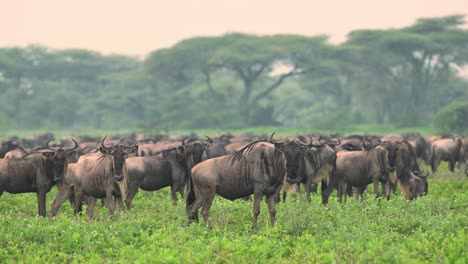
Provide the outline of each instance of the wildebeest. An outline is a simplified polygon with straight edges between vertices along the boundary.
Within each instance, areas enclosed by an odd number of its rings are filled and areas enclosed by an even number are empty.
[[[51,208],[51,217],[55,217],[61,205],[68,199],[69,199],[73,207],[75,203],[73,182],[76,182],[75,175],[75,169],[76,163],[69,163],[68,166],[67,171],[62,181],[57,184],[57,193],[56,197],[53,202]]]
[[[111,198],[116,195],[120,199],[125,198],[126,192],[126,183],[127,179],[125,163],[127,155],[135,153],[138,149],[138,145],[135,143],[130,146],[119,144],[109,147],[104,146],[105,136],[101,142],[99,152],[85,155],[80,157],[75,167],[75,176],[78,180],[74,184],[75,197],[74,214],[78,213],[81,209],[81,205],[84,195],[88,195],[88,206],[87,210],[89,218],[92,219],[94,215],[94,209],[97,198],[105,198],[110,214],[114,213],[114,206]]]
[[[424,175],[417,162],[416,155],[410,143],[403,141],[404,142],[397,143],[398,147],[396,157],[396,174],[400,185],[400,189],[406,198],[410,200],[416,199],[418,196],[422,195],[427,194],[428,190],[427,175]]]
[[[342,195],[349,192],[348,190],[348,186],[357,187],[365,187],[372,182],[374,186],[374,193],[379,197],[379,183],[382,183],[384,195],[389,198],[388,181],[389,177],[388,172],[388,153],[386,149],[380,146],[377,146],[370,149],[361,151],[342,151],[337,153],[337,156],[334,170],[331,177],[329,179],[326,189],[322,191],[322,200],[323,204],[328,204],[328,198],[333,189],[337,188],[340,201],[342,201]]]
[[[286,175],[286,161],[282,152],[275,148],[275,145],[264,141],[254,141],[246,146],[242,149],[234,154],[206,160],[198,164],[192,168],[192,174],[189,181],[191,186],[187,195],[187,208],[189,221],[198,220],[198,210],[202,207],[202,213],[205,223],[209,225],[209,211],[216,193],[226,199],[233,200],[254,194],[254,212],[253,225],[257,226],[257,219],[260,212],[260,202],[264,195],[269,208],[271,224],[275,225],[275,197],[281,186]],[[287,178],[293,182],[297,180]]]
[[[327,142],[323,141],[319,144],[314,144],[311,136],[307,136],[308,141],[304,142],[299,137],[292,140],[286,139],[288,138],[278,141],[269,140],[275,144],[275,147],[285,154],[287,169],[287,176],[288,178],[297,180],[297,184],[304,183],[306,187],[307,202],[308,200],[310,203],[310,195],[313,183],[315,188],[319,181],[323,179],[328,179],[333,169],[336,157],[335,152],[333,148],[340,144],[340,140]],[[286,197],[286,193],[283,193],[283,202]]]
[[[78,147],[78,143],[73,139],[75,146],[71,149],[57,148],[53,149],[49,147],[49,150],[41,153],[33,153],[21,158],[0,159],[0,196],[5,191],[15,194],[18,193],[26,193],[33,192],[37,193],[38,205],[38,212],[40,216],[46,216],[46,195],[56,183],[62,180],[67,168],[67,158],[74,154],[74,150]]]
[[[415,133],[409,133],[404,135],[403,141],[406,141],[411,144],[413,148],[417,158],[419,158],[425,162],[427,164],[431,163],[430,162],[430,161],[427,149],[428,148],[428,144],[425,138],[420,135],[421,134]]]
[[[4,158],[5,154],[10,151],[15,149],[18,148],[19,144],[19,142],[17,138],[8,138],[1,142],[0,147],[0,158]]]
[[[219,138],[212,140],[212,144],[211,147],[206,150],[206,158],[208,159],[223,156],[227,154],[225,147],[229,144],[229,139],[233,137],[230,135],[221,135]]]
[[[197,141],[186,143],[184,138],[181,146],[163,151],[157,156],[133,157],[128,158],[126,162],[128,177],[128,192],[126,202],[128,210],[132,207],[131,201],[139,188],[146,191],[155,191],[171,185],[171,194],[174,205],[177,203],[177,191],[183,196],[183,192],[192,167],[200,162],[204,151],[211,145],[210,141],[206,142]]]
[[[5,154],[4,158],[20,158],[26,155],[28,153],[23,147],[19,146],[15,149],[11,150],[6,153]]]
[[[441,161],[449,161],[449,171],[454,172],[456,162],[462,162],[463,157],[463,144],[461,138],[457,137],[453,137],[451,138],[446,138],[437,140],[431,144],[431,167],[433,172],[436,173],[439,165]]]

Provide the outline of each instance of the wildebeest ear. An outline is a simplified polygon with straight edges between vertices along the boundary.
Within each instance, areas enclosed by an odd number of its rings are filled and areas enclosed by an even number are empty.
[[[75,153],[75,151],[68,151],[66,157],[68,158],[74,155]]]
[[[135,146],[130,148],[128,148],[126,149],[126,153],[128,154],[132,154],[137,152],[138,150],[138,145]]]
[[[99,149],[102,154],[111,154],[112,150],[113,149],[108,149],[101,147]]]
[[[50,158],[49,159],[54,157],[55,153],[54,151],[51,151],[47,152],[42,152],[43,156],[45,156],[46,158]]]

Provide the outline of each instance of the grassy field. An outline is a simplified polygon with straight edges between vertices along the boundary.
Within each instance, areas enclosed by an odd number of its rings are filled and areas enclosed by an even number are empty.
[[[270,134],[275,131],[277,137],[288,136],[299,134],[318,133],[329,135],[334,134],[348,135],[353,134],[369,134],[384,135],[390,133],[400,133],[417,132],[424,136],[437,135],[436,131],[430,127],[422,127],[402,128],[391,125],[368,124],[366,125],[357,125],[331,130],[324,129],[313,127],[257,127],[225,130],[221,128],[174,130],[167,131],[159,130],[138,130],[124,129],[104,130],[90,129],[68,130],[34,130],[28,131],[4,130],[0,130],[0,138],[11,136],[25,137],[26,136],[44,134],[42,133],[52,132],[56,138],[60,138],[64,136],[75,135],[83,135],[98,136],[135,133],[156,134],[166,134],[187,135],[193,133],[201,136],[205,135],[213,137],[223,133],[239,134],[244,133],[249,133],[260,134],[265,133]]]
[[[225,263],[467,263],[468,197],[467,193],[468,181],[462,176],[442,172],[437,178],[430,178],[429,194],[413,202],[407,201],[401,196],[392,196],[390,201],[379,201],[369,195],[362,200],[351,199],[345,204],[339,204],[333,194],[328,207],[323,206],[319,195],[313,196],[310,205],[306,201],[303,193],[288,197],[288,201],[277,205],[277,224],[273,229],[269,224],[268,208],[263,203],[258,227],[252,230],[252,202],[238,201],[231,202],[220,198],[215,199],[211,212],[212,231],[208,231],[204,224],[188,224],[183,200],[174,208],[167,188],[153,193],[139,192],[134,201],[135,208],[131,211],[118,213],[113,216],[108,215],[106,208],[97,208],[95,220],[89,221],[86,215],[74,216],[70,204],[64,204],[56,218],[37,217],[37,204],[35,194],[4,194],[0,199],[0,263],[36,263],[40,262],[69,263],[204,263],[208,262]],[[48,195],[48,212],[56,192],[55,187]]]

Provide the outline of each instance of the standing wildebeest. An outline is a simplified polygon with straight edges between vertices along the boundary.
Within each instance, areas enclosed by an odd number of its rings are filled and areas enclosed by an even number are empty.
[[[74,149],[78,148],[78,143],[73,139],[75,146],[71,149],[56,148],[56,149],[49,148],[50,151],[39,153],[33,153],[21,158],[0,159],[0,197],[4,191],[14,194],[20,193],[37,192],[39,216],[46,216],[46,195],[56,183],[62,180],[66,172],[67,164],[67,158],[74,154]]]
[[[100,144],[99,153],[88,154],[80,157],[75,167],[75,176],[78,180],[74,183],[75,199],[74,212],[77,213],[81,210],[81,205],[84,195],[88,195],[88,206],[87,211],[90,219],[94,218],[94,209],[97,198],[106,198],[106,202],[109,209],[109,213],[113,215],[114,209],[114,205],[111,197],[116,196],[120,199],[126,195],[126,184],[127,178],[125,165],[125,161],[128,154],[133,154],[139,149],[136,143],[131,146],[119,144],[109,147],[104,146],[105,136]]]
[[[273,141],[277,149],[284,153],[286,159],[287,169],[287,176],[291,179],[297,179],[297,184],[304,183],[306,187],[307,202],[308,200],[310,203],[310,195],[313,183],[315,187],[321,179],[328,179],[333,169],[336,157],[335,151],[331,148],[340,144],[340,140],[333,142],[322,142],[319,144],[313,144],[312,137],[308,136],[309,141],[303,142],[299,137],[293,140],[285,139],[278,141]],[[286,193],[283,191],[283,202],[286,198]]]
[[[449,161],[449,168],[451,172],[454,172],[455,164],[457,161],[462,163],[463,144],[461,138],[457,137],[450,138],[446,138],[437,140],[431,144],[431,167],[433,172],[436,173],[439,165],[441,161]]]
[[[419,158],[425,162],[427,164],[431,163],[430,162],[430,161],[427,149],[428,148],[428,144],[425,138],[419,134],[417,133],[409,133],[404,135],[404,141],[406,141],[411,144],[413,148],[417,158]]]
[[[396,165],[396,173],[398,180],[400,184],[400,189],[403,193],[406,198],[410,200],[416,199],[420,195],[427,194],[428,190],[427,175],[423,175],[417,162],[416,155],[410,143],[405,141],[397,144]]]
[[[204,142],[197,141],[186,143],[184,138],[181,146],[163,151],[157,156],[133,157],[128,158],[126,162],[128,177],[128,190],[126,204],[129,210],[132,206],[132,200],[139,188],[146,191],[155,191],[171,185],[171,195],[175,206],[177,202],[177,191],[183,196],[184,187],[189,176],[190,170],[193,166],[201,162],[201,158],[204,152],[210,145],[212,141]]]
[[[187,208],[189,221],[198,220],[198,211],[201,206],[202,213],[205,223],[209,225],[209,211],[216,193],[226,199],[233,200],[254,194],[254,216],[253,223],[256,227],[258,216],[260,212],[260,201],[265,194],[269,209],[272,226],[275,224],[275,197],[281,186],[286,175],[286,161],[283,153],[276,149],[274,145],[270,143],[261,141],[256,141],[249,144],[235,154],[220,157],[206,160],[193,167],[191,176],[189,180],[190,184],[189,192],[187,195]]]
[[[76,182],[75,175],[75,169],[76,163],[69,163],[68,166],[67,171],[62,181],[57,184],[57,193],[56,197],[53,202],[51,208],[51,217],[55,217],[61,205],[68,199],[69,199],[73,207],[75,202],[74,195],[74,191],[73,182]]]
[[[388,153],[386,149],[380,146],[376,146],[368,150],[362,151],[342,151],[337,153],[337,156],[334,170],[326,188],[322,193],[322,200],[323,204],[327,204],[329,195],[334,188],[338,187],[338,193],[341,203],[343,194],[348,193],[348,187],[365,187],[372,182],[374,186],[374,193],[379,197],[379,182],[382,183],[384,195],[388,198],[389,196],[388,183]]]

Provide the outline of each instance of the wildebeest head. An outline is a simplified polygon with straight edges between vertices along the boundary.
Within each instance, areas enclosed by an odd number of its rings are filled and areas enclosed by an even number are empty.
[[[310,148],[311,144],[310,142],[303,142],[298,138],[291,140],[287,138],[277,141],[273,140],[274,132],[270,137],[270,143],[274,144],[276,149],[282,152],[286,158],[287,177],[286,180],[288,183],[293,184],[301,182],[302,180],[298,172],[300,164],[301,156]]]
[[[381,146],[387,149],[388,153],[389,171],[391,172],[395,171],[396,167],[396,163],[397,153],[399,147],[401,143],[399,142],[385,141],[381,143]]]
[[[46,157],[47,161],[51,168],[53,173],[53,181],[59,181],[63,180],[63,178],[66,172],[68,163],[66,159],[75,154],[75,150],[78,148],[78,144],[74,138],[71,139],[74,143],[74,147],[70,149],[67,149],[59,147],[55,147],[53,148],[49,146],[50,140],[46,144],[48,150],[52,151],[46,151],[42,152],[42,156]]]
[[[200,141],[198,140],[193,142],[187,143],[185,142],[186,138],[182,140],[182,144],[179,148],[185,155],[187,159],[189,164],[188,163],[189,168],[190,168],[199,163],[202,161],[202,157],[205,150],[207,150],[211,146],[213,142],[211,138],[207,137],[207,141]]]
[[[113,178],[117,181],[121,181],[124,177],[124,168],[125,160],[128,154],[132,154],[138,151],[138,146],[135,142],[132,146],[127,146],[122,144],[118,144],[114,146],[110,147],[106,147],[104,144],[106,137],[104,137],[101,142],[99,150],[103,154],[112,156],[112,174]]]

